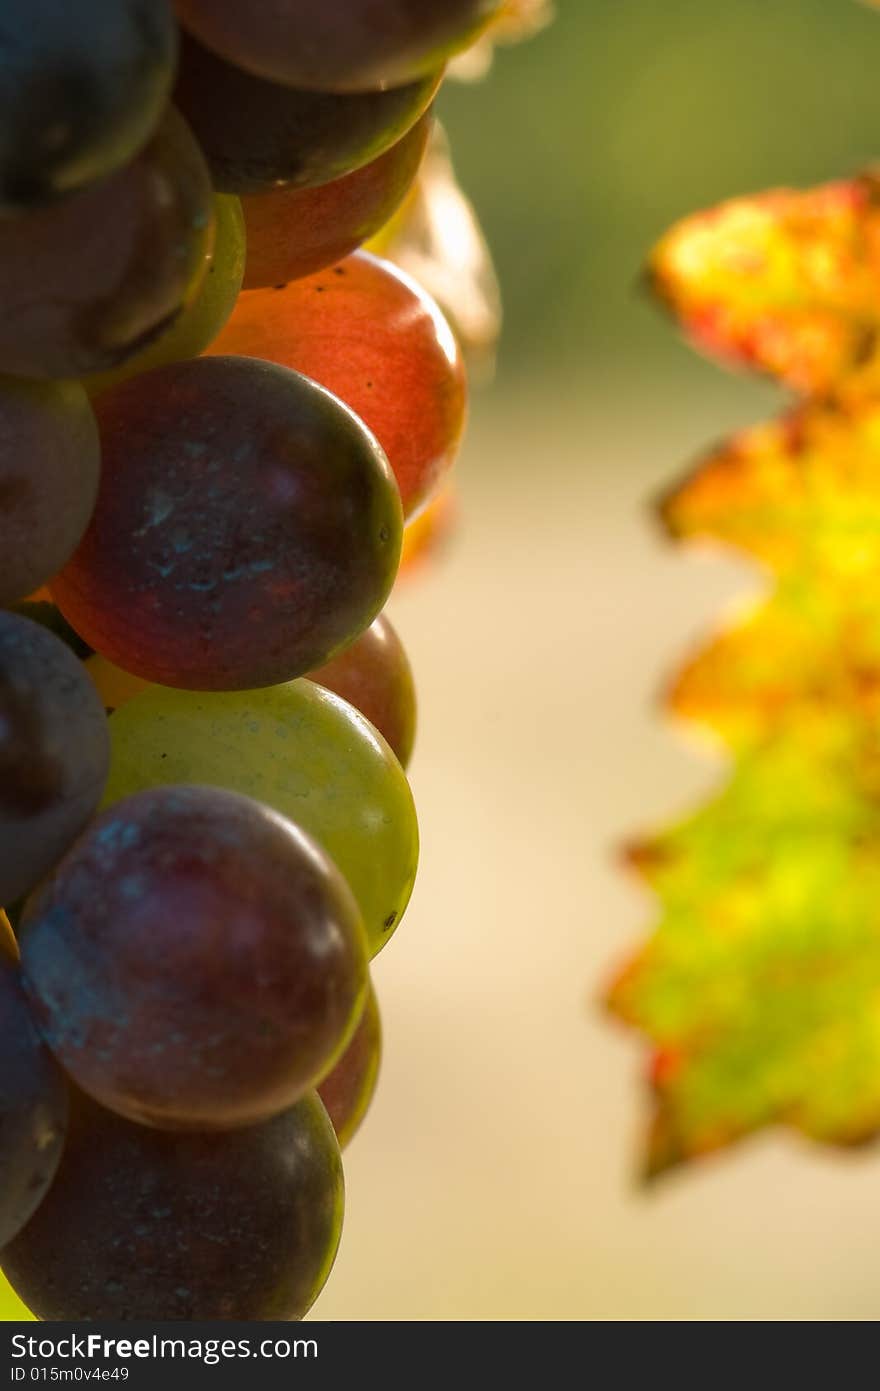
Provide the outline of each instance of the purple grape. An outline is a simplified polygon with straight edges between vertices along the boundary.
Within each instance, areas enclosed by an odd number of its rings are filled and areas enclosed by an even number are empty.
[[[26,905],[19,928],[24,979],[38,1026],[54,1054],[78,1084],[103,1104],[131,1118],[166,1128],[209,1129],[251,1124],[279,1112],[302,1096],[340,1055],[358,1022],[367,986],[366,941],[360,915],[347,884],[322,850],[293,824],[249,797],[217,788],[171,785],[126,797],[100,816]]]
[[[3,1272],[23,1301],[43,1320],[286,1320],[302,1318],[317,1296],[332,1268],[341,1230],[344,1200],[343,1179],[338,1146],[325,1110],[313,1093],[289,1110],[259,1126],[213,1135],[171,1134],[136,1126],[76,1094],[68,1140],[56,1180],[34,1217],[0,1257]]]

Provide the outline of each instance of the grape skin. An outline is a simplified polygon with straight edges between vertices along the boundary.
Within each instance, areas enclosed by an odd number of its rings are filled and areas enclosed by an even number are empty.
[[[63,1160],[52,1188],[25,1229],[0,1254],[3,1273],[23,1300],[41,1320],[232,1320],[253,1321],[301,1319],[315,1301],[331,1270],[341,1233],[344,1204],[343,1170],[333,1129],[319,1099],[311,1093],[290,1110],[259,1126],[211,1135],[171,1134],[133,1125],[77,1094]]]
[[[198,356],[217,336],[230,316],[242,287],[246,256],[246,242],[244,216],[239,198],[227,195],[214,195],[215,238],[212,253],[206,256],[206,270],[196,296],[168,328],[143,349],[109,372],[87,376],[82,383],[90,396],[156,367]]]
[[[213,206],[210,177],[201,153],[185,124],[175,112],[169,110],[153,137],[135,159],[107,179],[81,192],[16,217],[0,218],[0,372],[34,378],[74,378],[110,368],[135,353],[170,324],[197,292],[214,241]]]
[[[275,290],[247,291],[242,294],[230,319],[208,352],[245,354],[278,362],[317,381],[344,401],[374,433],[394,470],[407,519],[415,515],[433,495],[456,456],[465,425],[467,401],[466,376],[456,338],[435,302],[401,270],[364,251],[359,251],[335,266]]]
[[[400,140],[431,104],[442,76],[438,71],[395,90],[346,95],[306,91],[261,80],[225,62],[190,39],[184,38],[174,99],[193,128],[206,157],[217,190],[242,195],[285,187],[306,188],[336,180],[373,161]]]
[[[182,22],[208,46],[231,61],[277,82],[324,90],[352,91],[393,87],[413,80],[469,44],[499,9],[503,0],[322,0],[318,3],[305,3],[301,0],[252,0],[246,7],[237,0],[174,0]]]
[[[247,359],[210,357],[165,366],[104,391],[95,399],[104,463],[97,507],[79,548],[50,586],[54,600],[76,631],[113,663],[150,681],[192,689],[249,689],[290,679],[323,662],[365,628],[384,604],[396,573],[402,537],[402,506],[385,458],[361,423],[316,384],[279,366]]]
[[[11,931],[4,919],[0,926],[0,1175],[0,1248],[4,1247],[30,1219],[51,1184],[60,1160],[67,1123],[68,1101],[62,1074],[36,1032],[22,988]]]
[[[155,686],[132,698],[108,720],[113,751],[104,802],[106,806],[144,788],[176,782],[194,782],[226,787],[265,802],[311,835],[340,869],[360,906],[372,957],[386,944],[400,921],[412,891],[418,859],[418,826],[410,787],[390,748],[372,726],[349,704],[305,679],[248,693],[196,694]]]
[[[404,647],[389,619],[383,613],[350,645],[324,666],[308,673],[309,679],[336,694],[360,711],[380,732],[394,752],[403,768],[407,767],[412,754],[416,725],[416,697],[412,671]]]
[[[376,1090],[381,1062],[382,1042],[381,1022],[375,991],[371,985],[359,1025],[347,1048],[332,1070],[320,1083],[318,1092],[331,1120],[341,1149],[345,1149],[353,1138],[366,1115]]]
[[[104,1105],[132,1119],[164,1128],[211,1129],[253,1124],[290,1106],[336,1061],[357,1025],[366,989],[366,942],[360,915],[349,888],[327,856],[298,828],[248,797],[214,787],[171,786],[150,789],[123,800],[97,818],[26,904],[19,927],[23,977],[38,1027],[55,1055],[79,1086]]]
[[[89,521],[97,495],[100,467],[100,449],[96,422],[84,390],[73,382],[41,383],[0,377],[0,604],[5,605],[21,600],[45,583],[64,565],[79,541]]]
[[[39,0],[4,0],[0,36],[0,204],[9,210],[49,201],[107,177],[136,154],[155,128],[168,97],[176,59],[177,34],[169,0]]]
[[[109,737],[103,707],[75,654],[51,632],[17,613],[0,612],[0,901],[9,906],[23,896],[55,864],[92,815],[103,792],[109,760]]]
[[[429,109],[403,137],[377,159],[343,177],[313,188],[276,189],[268,193],[246,195],[242,201],[247,231],[248,250],[244,289],[272,287],[312,274],[343,259],[382,228],[394,214],[410,188],[418,172],[425,150],[433,118]]]

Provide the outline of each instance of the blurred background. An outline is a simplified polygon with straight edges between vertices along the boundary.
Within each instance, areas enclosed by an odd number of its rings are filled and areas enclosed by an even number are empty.
[[[678,216],[726,197],[776,184],[807,184],[856,171],[880,152],[880,15],[846,0],[560,0],[556,24],[531,44],[501,53],[487,84],[448,87],[442,106],[462,181],[478,207],[496,255],[508,313],[496,382],[477,396],[459,473],[464,518],[449,557],[402,587],[391,608],[417,671],[422,720],[413,776],[424,842],[420,879],[404,925],[375,970],[386,1034],[382,1081],[371,1114],[347,1154],[348,1215],[340,1258],[313,1319],[875,1318],[878,1314],[880,1155],[839,1156],[776,1130],[644,1192],[635,1183],[646,1057],[640,1041],[604,1016],[598,1001],[610,974],[652,926],[652,901],[618,866],[617,843],[697,802],[724,772],[662,720],[656,694],[691,644],[716,624],[732,598],[760,587],[756,574],[724,557],[670,549],[653,529],[651,501],[708,443],[777,406],[774,391],[699,361],[639,294],[639,268],[652,242]]]

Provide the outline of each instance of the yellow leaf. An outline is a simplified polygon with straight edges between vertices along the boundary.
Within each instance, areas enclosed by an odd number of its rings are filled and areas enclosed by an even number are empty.
[[[842,390],[860,398],[879,389],[878,332],[880,328],[880,174],[872,172],[805,191],[782,189],[732,201],[680,221],[658,244],[648,265],[652,287],[699,349],[732,365],[767,373],[803,395],[830,395]]]

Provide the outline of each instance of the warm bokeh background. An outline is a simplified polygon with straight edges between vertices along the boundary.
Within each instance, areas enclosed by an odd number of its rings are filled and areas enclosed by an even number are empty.
[[[651,902],[615,865],[615,842],[697,799],[719,772],[656,716],[655,694],[685,649],[755,577],[727,560],[668,550],[651,530],[650,499],[704,444],[773,408],[774,394],[695,359],[637,293],[639,265],[650,243],[679,215],[727,196],[779,183],[805,184],[853,171],[880,153],[880,15],[847,0],[561,0],[557,25],[529,47],[503,53],[488,85],[450,89],[443,106],[462,178],[480,208],[496,252],[509,314],[496,385],[478,397],[460,474],[466,517],[448,562],[409,586],[393,607],[419,676],[422,726],[413,775],[425,842],[420,880],[406,921],[376,970],[387,1034],[380,1095],[347,1158],[349,1209],[342,1251],[316,1319],[877,1317],[880,1154],[841,1158],[777,1132],[643,1194],[632,1181],[642,1105],[640,1045],[604,1017],[595,1002],[611,969],[651,924]]]

